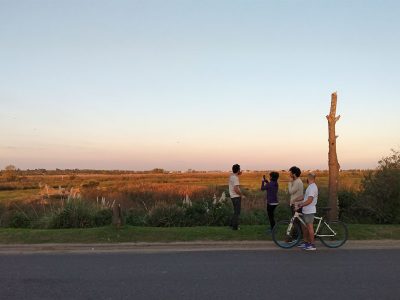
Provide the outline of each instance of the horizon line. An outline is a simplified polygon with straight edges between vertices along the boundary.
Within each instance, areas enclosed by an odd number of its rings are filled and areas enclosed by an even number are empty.
[[[156,174],[185,173],[227,173],[232,171],[230,170],[203,170],[197,169],[177,170],[169,170],[161,168],[156,168],[145,170],[118,169],[84,169],[74,168],[58,169],[60,168],[52,169],[41,168],[29,169],[22,169],[18,168],[14,171],[25,172],[30,172],[34,171],[39,172],[61,172],[65,171],[92,172],[114,172],[137,173],[152,173]],[[268,171],[289,172],[289,169],[245,169],[241,172],[264,172]],[[351,168],[349,169],[340,169],[340,172],[359,171],[367,171],[376,170],[376,168]],[[329,169],[315,169],[303,168],[302,172],[310,171],[325,172],[329,171]],[[2,169],[0,172],[5,172],[6,170]]]

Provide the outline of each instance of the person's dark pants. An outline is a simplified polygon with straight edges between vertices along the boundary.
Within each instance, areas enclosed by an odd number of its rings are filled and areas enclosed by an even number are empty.
[[[272,230],[275,225],[275,223],[274,212],[277,206],[278,205],[273,205],[267,204],[267,212],[271,228]]]
[[[236,198],[231,198],[233,206],[234,212],[234,213],[231,220],[231,226],[233,230],[238,230],[239,224],[239,220],[241,209],[241,197],[234,197]]]

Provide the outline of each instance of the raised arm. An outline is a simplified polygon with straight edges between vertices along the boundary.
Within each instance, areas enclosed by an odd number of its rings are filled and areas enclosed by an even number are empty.
[[[262,180],[261,189],[263,191],[268,189],[269,187],[269,182],[266,180]]]

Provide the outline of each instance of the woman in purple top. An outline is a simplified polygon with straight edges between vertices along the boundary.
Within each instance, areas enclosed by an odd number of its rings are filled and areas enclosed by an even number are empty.
[[[279,187],[278,183],[279,173],[275,172],[271,172],[269,175],[270,177],[270,181],[267,180],[264,174],[262,182],[261,189],[261,190],[266,191],[266,196],[265,198],[267,207],[267,211],[269,219],[270,225],[270,229],[266,232],[270,233],[275,225],[274,214],[274,212],[278,204],[278,191]]]

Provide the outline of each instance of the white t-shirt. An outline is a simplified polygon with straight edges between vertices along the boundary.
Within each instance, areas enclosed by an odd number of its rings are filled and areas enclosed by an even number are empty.
[[[235,174],[231,174],[229,180],[229,189],[230,197],[233,198],[237,197],[241,197],[240,195],[235,192],[234,187],[239,185],[239,179],[237,175]]]
[[[313,201],[308,205],[303,207],[301,211],[305,214],[312,214],[316,213],[316,206],[318,199],[318,188],[316,184],[314,183],[313,183],[308,186],[304,195],[304,197],[303,204],[306,200],[307,202],[308,197],[313,197]]]

